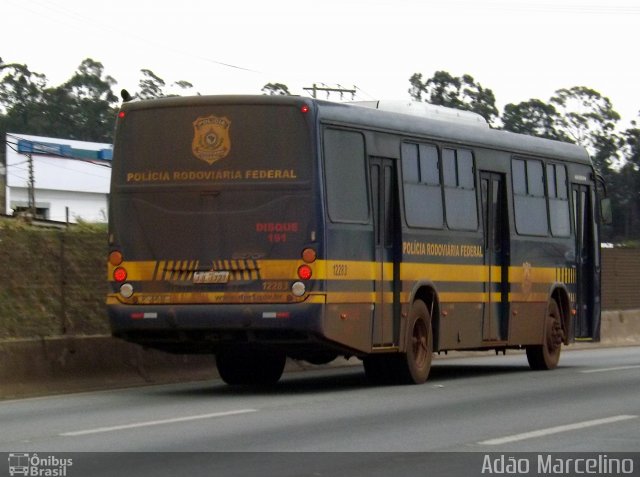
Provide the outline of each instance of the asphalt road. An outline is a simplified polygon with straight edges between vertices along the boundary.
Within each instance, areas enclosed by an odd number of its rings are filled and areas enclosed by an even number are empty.
[[[425,469],[424,459],[435,459],[447,452],[498,453],[587,452],[591,453],[640,452],[640,347],[564,351],[559,368],[549,372],[530,372],[524,354],[435,360],[428,383],[420,386],[371,386],[365,381],[362,366],[287,374],[276,388],[268,390],[230,388],[218,381],[147,387],[0,402],[0,453],[39,452],[42,457],[54,453],[101,452],[147,452],[152,454],[93,455],[91,475],[130,475],[127,470],[158,475],[177,466],[180,475],[196,475],[208,468],[208,475],[233,475],[241,466],[246,472],[237,474],[283,475],[384,475],[404,468],[404,476]],[[464,463],[466,457],[447,457],[446,465],[481,465]],[[219,454],[169,454],[173,452],[215,452]]]

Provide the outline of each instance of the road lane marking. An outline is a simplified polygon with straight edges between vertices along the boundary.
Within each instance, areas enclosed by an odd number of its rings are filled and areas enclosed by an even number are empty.
[[[609,372],[625,370],[636,369],[640,368],[640,365],[630,365],[628,366],[623,366],[607,368],[598,368],[580,371],[581,373],[586,374],[604,372]]]
[[[481,445],[498,445],[551,435],[564,432],[583,429],[596,426],[614,423],[638,418],[638,415],[619,415],[607,418],[585,421],[577,423],[559,426],[518,434],[477,442]]]
[[[67,437],[80,436],[101,433],[123,430],[160,425],[177,423],[197,420],[210,419],[257,412],[257,409],[242,409],[240,410],[236,410],[206,414],[159,420],[134,423],[123,425],[97,428],[63,433],[58,435]]]

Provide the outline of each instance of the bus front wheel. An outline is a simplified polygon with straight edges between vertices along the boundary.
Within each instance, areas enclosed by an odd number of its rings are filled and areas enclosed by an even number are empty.
[[[243,348],[232,348],[219,351],[216,355],[216,362],[219,374],[223,381],[229,385],[240,385],[267,386],[276,384],[282,375],[286,362],[286,354],[275,350],[258,348]]]
[[[555,299],[551,299],[548,306],[544,324],[543,343],[540,345],[533,345],[526,348],[527,359],[531,369],[536,370],[550,370],[556,368],[559,362],[561,351],[561,347],[564,336],[562,328],[562,318],[560,309]]]

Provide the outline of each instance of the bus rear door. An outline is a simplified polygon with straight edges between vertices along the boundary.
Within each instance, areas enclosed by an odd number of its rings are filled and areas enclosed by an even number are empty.
[[[489,271],[485,289],[489,298],[485,301],[482,337],[484,341],[506,341],[508,337],[508,294],[509,290],[508,275],[509,230],[507,220],[505,185],[504,175],[496,173],[483,171],[480,176],[483,213],[485,257],[485,265]]]
[[[399,329],[394,322],[398,285],[397,280],[399,269],[397,258],[397,248],[398,244],[397,231],[398,227],[396,171],[394,161],[386,158],[370,158],[370,175],[373,205],[374,221],[374,241],[376,266],[377,270],[375,284],[375,304],[373,326],[373,346],[380,346],[390,345],[398,341],[393,331]]]

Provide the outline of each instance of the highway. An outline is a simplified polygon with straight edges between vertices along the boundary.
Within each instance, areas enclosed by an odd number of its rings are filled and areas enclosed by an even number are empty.
[[[253,456],[257,454],[225,454],[232,452],[275,452],[268,467],[275,471],[282,465],[279,453],[330,452],[321,465],[337,465],[344,459],[352,459],[344,451],[359,453],[357,469],[369,475],[377,475],[371,470],[384,468],[379,452],[398,452],[399,467],[417,465],[405,452],[473,452],[477,453],[554,452],[640,452],[640,347],[564,350],[558,370],[530,372],[524,354],[436,359],[428,382],[419,386],[373,386],[367,383],[361,366],[286,374],[276,388],[263,390],[228,387],[219,381],[154,386],[0,402],[0,452],[76,453],[81,452],[221,452],[217,455]],[[289,454],[286,458],[288,470],[308,462],[307,454]],[[166,459],[177,454],[165,454],[161,468],[168,469]],[[246,465],[253,465],[250,457],[240,459]],[[325,475],[321,470],[307,475]],[[362,458],[373,466],[362,466]],[[187,463],[199,460],[194,456]]]

